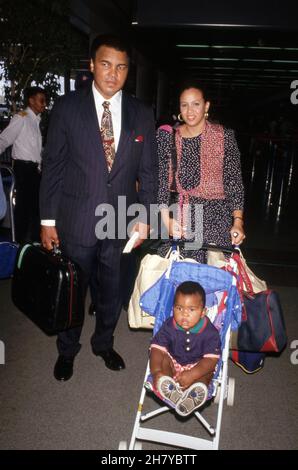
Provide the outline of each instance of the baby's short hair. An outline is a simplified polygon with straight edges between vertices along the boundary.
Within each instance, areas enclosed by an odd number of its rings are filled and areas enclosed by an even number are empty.
[[[206,300],[206,296],[205,291],[201,285],[197,282],[191,281],[185,281],[178,286],[176,290],[175,295],[174,301],[175,301],[177,294],[190,295],[198,294],[201,298],[202,299],[203,309],[205,306]]]

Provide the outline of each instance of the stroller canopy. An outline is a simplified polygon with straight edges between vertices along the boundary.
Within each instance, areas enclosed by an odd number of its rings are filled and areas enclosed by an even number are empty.
[[[230,324],[232,330],[236,330],[239,326],[241,322],[241,302],[238,291],[236,287],[236,279],[232,274],[215,267],[194,263],[179,261],[174,261],[171,266],[154,285],[141,296],[140,303],[141,308],[149,314],[155,316],[154,334],[158,331],[162,323],[171,315],[176,288],[184,281],[194,281],[200,283],[206,292],[206,306],[210,308],[219,303],[219,294],[226,292],[227,296],[225,303],[226,309],[224,319],[224,323],[221,329],[221,337],[223,338]]]

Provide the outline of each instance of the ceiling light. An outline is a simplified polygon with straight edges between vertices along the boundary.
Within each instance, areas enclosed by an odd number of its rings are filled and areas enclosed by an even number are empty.
[[[238,61],[241,59],[237,58],[212,58],[213,61]]]
[[[248,49],[261,50],[282,50],[282,48],[281,47],[269,46],[267,47],[263,46],[265,47],[259,46],[248,46]]]
[[[237,45],[213,45],[210,47],[214,48],[219,49],[243,49],[247,46]]]
[[[209,45],[193,44],[177,44],[176,47],[185,48],[207,48],[211,47]]]
[[[262,69],[258,68],[252,68],[254,67],[249,68],[239,67],[238,70],[241,71],[239,70],[248,71],[258,71]]]
[[[272,60],[273,63],[298,63],[298,61],[292,60]]]
[[[269,59],[242,59],[243,62],[271,62],[271,60]]]
[[[211,58],[191,57],[185,57],[182,59],[186,60],[190,60],[201,61],[211,60]]]
[[[183,57],[184,60],[188,60],[203,61],[238,61],[241,59],[237,58],[215,58],[207,57],[209,58],[203,57]]]
[[[289,72],[285,69],[276,69],[267,68],[265,69],[266,71],[267,72]]]

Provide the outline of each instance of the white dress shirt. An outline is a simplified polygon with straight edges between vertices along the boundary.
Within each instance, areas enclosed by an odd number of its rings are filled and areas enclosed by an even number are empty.
[[[96,88],[93,81],[92,88],[98,121],[98,128],[100,133],[101,120],[104,109],[102,105],[104,101],[108,101],[110,104],[110,109],[112,117],[113,128],[115,147],[115,151],[117,151],[118,146],[120,138],[122,117],[122,90],[120,90],[114,95],[109,99],[105,99]],[[55,220],[41,220],[41,225],[50,226],[55,226]]]
[[[14,115],[9,124],[2,132],[0,135],[0,155],[7,148],[12,145],[12,159],[17,160],[32,161],[40,164],[41,162],[42,138],[39,126],[40,122],[40,116],[35,114],[29,106],[24,110]]]

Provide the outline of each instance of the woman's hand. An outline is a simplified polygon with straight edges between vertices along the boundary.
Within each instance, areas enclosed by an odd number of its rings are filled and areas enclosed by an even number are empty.
[[[169,236],[175,238],[173,239],[177,239],[186,238],[186,227],[182,227],[180,223],[175,219],[174,218],[170,218],[169,211],[167,208],[162,208],[161,211],[162,220],[167,230]]]
[[[234,218],[233,222],[233,226],[231,228],[230,233],[231,237],[231,241],[233,245],[239,245],[243,242],[246,237],[245,238],[245,233],[243,227],[243,219],[239,218]]]
[[[185,238],[186,236],[186,227],[182,227],[180,223],[175,219],[170,219],[169,224],[169,235],[173,237],[174,239],[178,239]]]

